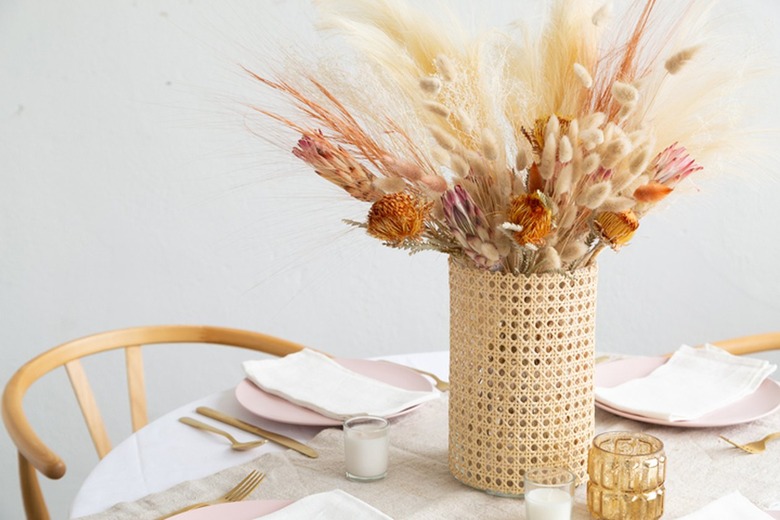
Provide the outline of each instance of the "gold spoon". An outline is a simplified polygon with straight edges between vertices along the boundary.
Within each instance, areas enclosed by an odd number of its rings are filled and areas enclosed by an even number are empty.
[[[230,434],[222,430],[197,420],[187,417],[180,417],[179,421],[192,427],[214,433],[222,436],[226,438],[230,441],[232,449],[239,451],[244,451],[258,447],[266,443],[265,439],[247,442],[239,442]]]

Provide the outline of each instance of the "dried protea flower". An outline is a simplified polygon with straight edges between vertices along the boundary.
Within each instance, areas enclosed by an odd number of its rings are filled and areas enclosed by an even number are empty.
[[[424,225],[430,211],[431,205],[423,201],[417,197],[407,192],[386,194],[373,204],[368,215],[367,230],[370,235],[391,244],[398,244],[408,239],[415,240],[419,238],[424,230]]]
[[[620,212],[615,212],[607,211],[599,213],[594,220],[594,226],[599,233],[603,241],[610,245],[612,249],[617,250],[630,241],[639,225],[638,219],[635,213],[631,210]]]
[[[549,233],[552,227],[552,213],[549,203],[544,195],[537,191],[531,194],[523,194],[513,199],[510,203],[507,214],[508,222],[522,228],[521,230],[512,233],[514,240],[521,245],[529,245],[539,246],[544,243],[544,239]]]
[[[465,189],[460,184],[442,194],[442,207],[445,219],[453,235],[462,246],[466,255],[474,261],[478,267],[486,269],[493,269],[500,265],[501,255],[495,239],[495,233],[482,212]]]
[[[341,147],[333,144],[325,138],[321,131],[304,133],[292,151],[294,155],[311,166],[317,174],[342,188],[357,199],[370,202],[380,199],[385,194],[374,186],[375,176],[361,165],[348,151]]]
[[[652,180],[672,188],[681,181],[691,174],[703,169],[688,154],[686,149],[677,143],[674,143],[661,152],[651,163],[649,169]]]

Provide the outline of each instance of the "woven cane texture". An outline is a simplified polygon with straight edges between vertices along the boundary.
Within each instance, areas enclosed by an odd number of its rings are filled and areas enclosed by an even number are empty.
[[[449,466],[454,477],[472,487],[503,495],[523,494],[523,476],[526,470],[537,467],[566,467],[576,474],[579,484],[587,478],[587,452],[594,433],[594,406],[593,387],[597,269],[596,265],[565,274],[553,273],[518,276],[463,267],[450,261],[450,359]]]

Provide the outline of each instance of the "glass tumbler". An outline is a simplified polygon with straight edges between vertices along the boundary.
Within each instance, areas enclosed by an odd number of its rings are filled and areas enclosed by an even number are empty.
[[[384,478],[387,474],[389,450],[389,424],[387,420],[380,417],[366,416],[352,417],[345,421],[343,426],[345,446],[345,454],[346,476],[349,480],[360,482],[369,482]]]
[[[575,475],[566,469],[558,468],[543,468],[528,469],[524,476],[524,495],[527,520],[571,520],[575,485]]]
[[[594,518],[602,520],[656,520],[662,516],[664,509],[666,458],[661,440],[648,434],[633,432],[606,432],[595,437],[588,455],[588,466],[587,503],[589,511]]]

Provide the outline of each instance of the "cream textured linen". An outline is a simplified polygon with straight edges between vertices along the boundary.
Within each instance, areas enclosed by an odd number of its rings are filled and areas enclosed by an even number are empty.
[[[228,469],[202,479],[180,484],[132,503],[120,503],[103,513],[83,518],[93,520],[150,519],[196,501],[218,496],[231,487],[253,468],[266,472],[266,479],[249,499],[298,499],[314,493],[341,489],[397,520],[510,519],[525,519],[523,500],[495,497],[463,486],[450,475],[447,466],[447,394],[441,399],[427,403],[415,412],[392,420],[390,465],[387,478],[381,481],[365,484],[349,482],[344,476],[342,431],[338,428],[324,429],[310,444],[321,453],[319,459],[309,459],[293,451],[267,453],[249,463]],[[684,429],[643,424],[596,410],[597,431],[618,430],[644,431],[663,440],[668,458],[667,490],[665,519],[674,519],[693,512],[736,489],[760,508],[767,509],[780,499],[780,460],[771,449],[760,455],[750,455],[740,452],[718,438],[718,433],[743,442],[780,429],[780,414],[775,414],[749,424],[717,429]],[[590,520],[585,501],[585,486],[581,485],[576,492],[573,519]]]

